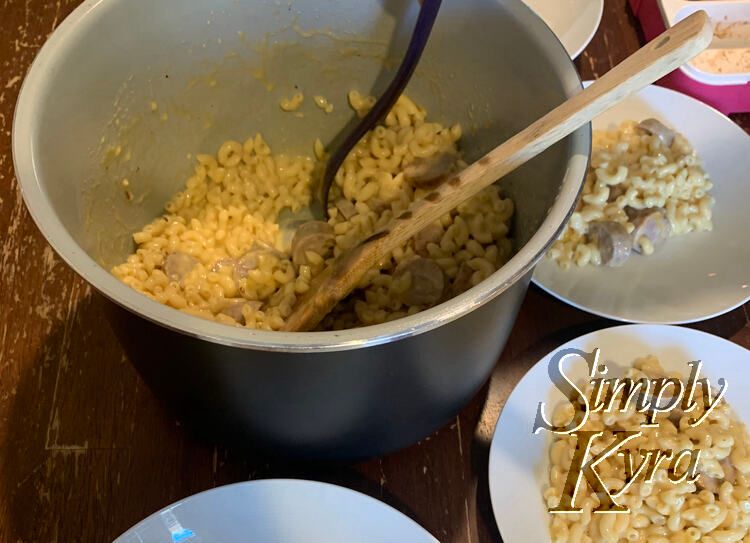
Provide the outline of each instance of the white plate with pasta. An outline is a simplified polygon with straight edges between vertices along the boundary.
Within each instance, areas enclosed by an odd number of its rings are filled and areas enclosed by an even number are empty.
[[[666,325],[625,325],[593,332],[568,342],[537,362],[514,388],[502,410],[492,441],[489,463],[489,486],[493,509],[504,542],[509,543],[536,543],[549,542],[616,543],[628,541],[691,542],[747,541],[750,536],[750,440],[745,425],[750,418],[750,398],[745,392],[750,385],[750,351],[736,344],[696,330]],[[633,405],[617,416],[591,412],[582,430],[602,429],[643,430],[642,435],[633,438],[595,468],[608,491],[615,491],[616,505],[627,507],[631,512],[611,514],[591,513],[598,504],[584,478],[573,506],[583,508],[581,513],[549,514],[548,509],[559,505],[575,449],[576,438],[569,435],[555,435],[544,429],[532,434],[540,402],[546,402],[543,415],[554,425],[566,424],[574,409],[550,379],[549,364],[569,349],[591,352],[600,349],[597,368],[604,364],[609,370],[607,377],[626,375],[656,379],[675,376],[689,384],[690,362],[702,361],[697,379],[705,378],[711,386],[716,407],[692,429],[686,425],[692,415],[697,422],[705,411],[699,404],[690,414],[677,408],[656,416],[659,429],[641,427],[648,412],[639,415]],[[644,471],[621,496],[616,493],[622,484],[626,448],[636,455],[642,449],[700,450],[694,473],[700,473],[695,482],[670,482],[667,460],[658,465],[651,483],[645,483]],[[589,378],[589,367],[583,359],[573,355],[562,362],[562,372],[590,397],[583,385]],[[605,434],[592,441],[594,454],[616,439],[612,434]],[[698,385],[690,397],[700,402],[703,386]],[[725,394],[717,400],[716,391],[723,387]],[[560,416],[566,406],[569,414]]]
[[[560,40],[571,58],[576,58],[585,48],[592,39],[598,28],[602,17],[604,6],[604,0],[523,0],[527,5],[539,15]]]
[[[537,267],[532,281],[544,290],[575,307],[608,318],[627,322],[676,324],[700,321],[726,312],[750,300],[750,215],[746,206],[750,199],[750,183],[746,182],[750,164],[750,136],[723,114],[692,98],[661,87],[652,86],[627,99],[593,122],[594,138],[591,167],[582,199],[565,232]],[[627,247],[628,256],[620,253],[622,234],[632,237],[643,230],[636,213],[658,209],[661,214],[652,214],[649,219],[663,220],[667,227],[663,241],[649,247],[647,236],[639,237],[639,246]],[[626,231],[601,233],[601,222],[610,223],[620,221]],[[617,186],[619,173],[623,182]]]

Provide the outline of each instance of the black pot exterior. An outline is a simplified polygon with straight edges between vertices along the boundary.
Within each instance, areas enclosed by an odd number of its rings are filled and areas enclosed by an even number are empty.
[[[227,346],[188,336],[147,321],[110,302],[109,319],[134,365],[156,395],[199,432],[225,442],[245,444],[281,456],[315,459],[359,459],[380,455],[408,446],[445,424],[461,410],[486,382],[507,340],[528,286],[530,274],[487,304],[454,321],[426,333],[382,345],[325,353],[288,353],[251,350]]]
[[[517,254],[470,295],[448,303],[443,314],[469,313],[432,331],[378,346],[318,354],[293,354],[224,346],[256,344],[274,349],[278,335],[234,329],[173,310],[143,296],[108,272],[134,250],[132,234],[163,212],[165,202],[183,187],[191,169],[185,155],[217,148],[225,140],[261,132],[275,150],[308,155],[312,141],[333,142],[352,116],[344,101],[347,91],[357,89],[379,96],[393,76],[389,60],[400,58],[419,11],[418,2],[398,0],[372,2],[295,0],[293,10],[279,9],[275,2],[220,0],[209,2],[110,0],[84,3],[58,27],[42,49],[25,78],[14,117],[13,150],[15,171],[28,209],[52,248],[83,278],[111,301],[112,322],[131,358],[158,397],[194,421],[196,427],[288,455],[324,458],[354,458],[380,454],[411,444],[451,419],[482,386],[503,348],[527,288],[533,261],[545,252],[569,216],[586,175],[591,136],[587,126],[501,180],[502,190],[516,203],[512,236]],[[567,52],[545,24],[520,0],[456,0],[443,3],[428,46],[407,92],[437,120],[463,125],[462,148],[468,163],[474,161],[580,90],[580,81]],[[286,82],[342,101],[333,113],[293,123],[277,104]],[[382,328],[390,337],[423,327],[432,317],[427,312]],[[346,39],[346,45],[313,32],[309,38],[297,29],[321,29]],[[124,197],[121,182],[127,176],[138,194],[136,201]],[[155,102],[170,108],[169,123],[146,106]],[[282,47],[255,47],[274,34]],[[125,151],[117,162],[107,159],[114,144]],[[471,305],[503,289],[502,294],[478,309]],[[310,338],[288,347],[297,349],[315,346]],[[368,342],[370,331],[364,331],[354,341]],[[261,81],[253,68],[270,69]],[[204,84],[208,72],[216,85]],[[269,93],[269,80],[278,86]]]

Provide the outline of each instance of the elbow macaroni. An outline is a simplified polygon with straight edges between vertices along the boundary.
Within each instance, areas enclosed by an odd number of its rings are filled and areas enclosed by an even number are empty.
[[[279,104],[281,109],[284,111],[289,112],[297,111],[300,107],[304,100],[304,96],[302,92],[297,92],[289,98],[285,98],[281,100]]]
[[[317,107],[322,110],[326,113],[332,113],[335,107],[324,97],[317,94],[314,98],[314,102]]]
[[[114,267],[112,273],[126,284],[157,301],[191,314],[224,323],[268,330],[280,330],[300,295],[308,291],[314,278],[341,253],[355,246],[402,212],[415,200],[424,197],[428,191],[407,183],[402,169],[417,157],[428,157],[441,152],[455,152],[461,133],[460,126],[445,127],[427,120],[425,111],[405,96],[401,96],[387,118],[357,144],[337,172],[330,197],[330,223],[336,240],[332,253],[326,257],[308,250],[305,265],[293,266],[289,245],[285,245],[276,220],[281,209],[298,210],[310,202],[310,186],[318,164],[326,158],[326,151],[319,139],[313,144],[314,158],[275,155],[259,134],[244,141],[225,141],[215,155],[198,154],[193,174],[167,205],[165,214],[133,235],[137,248],[123,263]],[[376,269],[368,271],[358,291],[341,302],[320,326],[324,329],[339,329],[380,323],[416,313],[428,306],[405,305],[394,295],[410,288],[408,274],[398,281],[393,277],[398,264],[419,254],[436,262],[444,273],[447,297],[460,293],[487,278],[510,258],[513,249],[508,233],[514,210],[513,201],[502,197],[497,186],[490,186],[431,226],[437,235],[418,252],[413,239],[404,244]],[[169,256],[177,253],[193,265],[179,278],[167,274]],[[375,101],[352,90],[347,98],[357,114],[365,114]],[[255,246],[264,248],[244,271],[247,275],[237,278],[236,266]],[[300,94],[280,107],[293,111],[303,99]],[[346,198],[350,212],[345,214],[332,203]]]
[[[696,413],[662,413],[657,417],[658,427],[641,427],[647,416],[631,407],[625,412],[591,412],[582,430],[606,430],[613,427],[626,430],[641,430],[642,435],[621,447],[635,451],[655,449],[682,450],[687,448],[700,449],[699,469],[700,475],[697,484],[684,481],[676,484],[668,479],[668,462],[661,463],[652,482],[645,482],[642,474],[617,501],[630,507],[630,513],[595,514],[591,512],[600,502],[585,481],[580,485],[576,505],[583,508],[583,512],[551,515],[550,530],[552,543],[655,543],[709,543],[750,542],[750,438],[745,427],[733,413],[726,402],[722,401],[701,424],[695,427],[688,426],[687,419],[703,412],[697,388],[693,396],[699,404]],[[549,451],[550,466],[547,486],[543,494],[548,507],[554,507],[559,502],[577,442],[574,435],[555,435]],[[608,489],[622,488],[625,480],[625,461],[622,455],[612,455],[598,465],[597,470]],[[650,356],[636,361],[626,375],[635,379],[665,375],[656,357]],[[567,402],[553,414],[553,423],[560,426],[573,419],[573,408]],[[607,432],[592,444],[592,450],[599,451],[613,439]],[[589,383],[585,392],[587,397],[593,389]]]
[[[635,121],[626,121],[613,131],[594,131],[591,163],[580,200],[560,238],[554,243],[547,255],[565,270],[571,266],[600,265],[601,261],[590,257],[595,249],[587,237],[589,222],[603,220],[621,223],[630,234],[635,228],[625,212],[626,207],[641,209],[660,207],[664,209],[671,226],[671,236],[711,230],[713,198],[709,194],[712,184],[708,175],[703,169],[694,150],[682,135],[677,133],[671,147],[667,147],[660,139],[639,129]],[[654,248],[642,237],[639,241],[644,255],[653,254]]]

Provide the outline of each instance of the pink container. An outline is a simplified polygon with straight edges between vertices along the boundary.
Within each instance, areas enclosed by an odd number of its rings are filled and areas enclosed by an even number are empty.
[[[657,84],[673,89],[696,98],[726,114],[744,112],[750,112],[750,83],[738,84],[709,84],[698,81],[689,75],[681,68],[660,79]],[[641,24],[646,39],[650,41],[665,30],[668,24],[665,20],[664,5],[658,0],[630,0],[631,8]],[[710,2],[689,2],[696,8],[710,8]],[[716,80],[720,81],[722,76],[713,76]]]

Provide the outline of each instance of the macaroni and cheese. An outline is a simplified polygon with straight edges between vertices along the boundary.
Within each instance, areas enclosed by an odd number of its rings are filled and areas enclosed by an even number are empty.
[[[676,483],[669,479],[668,463],[659,464],[651,482],[637,478],[617,501],[629,508],[630,513],[591,513],[601,502],[584,480],[580,485],[575,505],[584,509],[579,513],[553,514],[550,523],[552,543],[733,543],[750,541],[750,437],[744,425],[733,413],[725,401],[721,400],[701,424],[690,426],[688,419],[696,420],[705,411],[700,396],[703,392],[696,387],[692,396],[698,405],[690,414],[678,410],[658,413],[656,417],[657,427],[643,427],[647,415],[632,404],[623,412],[617,410],[592,412],[581,430],[605,430],[604,434],[593,441],[592,454],[598,454],[613,441],[613,430],[640,430],[642,435],[624,444],[620,450],[630,449],[637,458],[639,451],[660,449],[673,451],[699,449],[698,470],[700,474],[696,482],[683,481]],[[555,434],[549,452],[550,467],[544,497],[549,508],[555,507],[559,503],[577,443],[576,436],[569,434]],[[622,489],[626,479],[625,455],[610,455],[598,464],[595,469],[611,493]],[[625,375],[634,379],[683,376],[666,374],[654,356],[637,359]],[[567,402],[553,414],[553,425],[564,425],[573,420],[574,407]],[[590,396],[593,386],[589,384],[585,394]]]
[[[709,193],[712,184],[699,159],[687,140],[653,118],[639,123],[632,121],[625,122],[613,131],[594,131],[591,163],[581,198],[561,236],[553,245],[547,255],[562,267],[594,265],[620,266],[635,252],[650,256],[669,236],[712,230],[712,207],[714,200]]]
[[[445,127],[427,120],[425,110],[403,95],[383,122],[357,144],[338,171],[330,196],[329,220],[299,227],[291,245],[283,238],[276,219],[283,208],[298,210],[309,203],[311,182],[326,157],[323,144],[317,139],[313,146],[315,158],[274,154],[259,134],[244,141],[226,141],[215,155],[198,155],[193,175],[187,181],[184,189],[166,205],[166,213],[133,235],[137,250],[112,271],[117,278],[156,301],[195,315],[233,325],[276,331],[282,327],[299,297],[310,289],[313,279],[342,252],[349,250],[404,211],[416,199],[421,198],[450,173],[464,166],[456,147],[462,132],[459,125]],[[492,185],[428,227],[365,275],[358,290],[346,299],[320,324],[323,329],[338,329],[381,323],[415,313],[464,291],[488,277],[508,260],[513,249],[508,233],[514,209],[512,200],[502,197],[499,188]],[[348,96],[352,108],[361,116],[375,101],[353,91]]]

